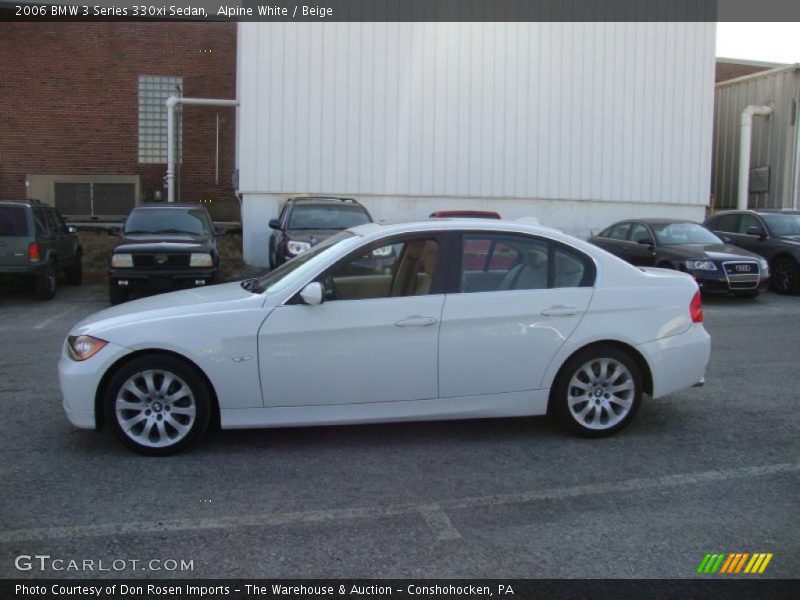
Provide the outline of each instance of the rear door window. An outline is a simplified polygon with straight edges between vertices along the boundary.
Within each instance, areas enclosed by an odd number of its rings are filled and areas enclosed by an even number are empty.
[[[19,206],[0,206],[0,237],[25,237],[29,235],[26,208]]]
[[[47,235],[50,229],[45,216],[43,209],[34,209],[33,212],[34,222],[36,230],[37,235]]]

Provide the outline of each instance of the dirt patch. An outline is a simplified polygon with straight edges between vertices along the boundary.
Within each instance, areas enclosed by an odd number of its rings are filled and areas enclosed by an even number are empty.
[[[83,248],[83,264],[84,282],[89,283],[108,283],[108,264],[112,249],[116,245],[118,238],[107,234],[104,229],[92,229],[90,230],[80,230],[78,234]],[[232,232],[218,238],[218,242],[220,253],[220,281],[226,281],[237,280],[249,275],[253,271],[259,270],[244,265],[242,258],[242,237],[240,232]]]

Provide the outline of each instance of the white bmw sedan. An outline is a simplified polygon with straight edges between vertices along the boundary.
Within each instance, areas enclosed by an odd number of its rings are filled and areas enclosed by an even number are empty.
[[[369,224],[340,233],[262,277],[151,297],[101,311],[72,327],[59,366],[64,410],[75,427],[93,429],[110,426],[126,446],[147,455],[174,453],[199,439],[209,427],[248,428],[537,415],[552,413],[576,433],[598,438],[619,431],[632,420],[644,396],[661,397],[702,382],[710,351],[697,285],[689,275],[669,270],[637,268],[594,246],[554,230],[514,221],[438,220],[389,226]]]

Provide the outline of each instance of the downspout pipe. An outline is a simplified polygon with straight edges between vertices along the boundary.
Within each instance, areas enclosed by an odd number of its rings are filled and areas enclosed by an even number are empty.
[[[239,100],[226,99],[186,98],[186,97],[171,96],[166,100],[167,116],[167,202],[175,202],[175,182],[176,128],[176,106],[181,105],[222,106],[227,106],[234,107],[239,105]]]
[[[737,208],[739,210],[744,210],[748,209],[750,167],[752,134],[752,122],[754,116],[770,116],[773,112],[772,106],[750,105],[743,110],[741,114],[740,149],[739,174]]]

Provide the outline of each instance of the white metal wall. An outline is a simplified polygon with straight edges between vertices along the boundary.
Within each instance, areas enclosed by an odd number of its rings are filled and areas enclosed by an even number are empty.
[[[292,193],[354,194],[413,199],[417,197],[553,199],[653,204],[654,214],[662,214],[657,207],[692,208],[700,217],[709,197],[713,98],[715,24],[707,23],[244,23],[239,25],[238,92],[241,101],[238,141],[240,188],[246,199]]]

